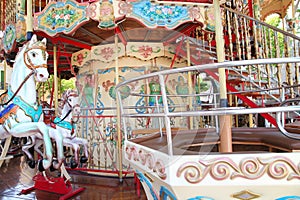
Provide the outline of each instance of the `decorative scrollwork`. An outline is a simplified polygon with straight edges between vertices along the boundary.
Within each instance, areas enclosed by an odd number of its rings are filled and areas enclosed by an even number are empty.
[[[166,179],[167,175],[165,171],[165,166],[164,162],[160,159],[156,159],[154,155],[150,152],[143,150],[145,149],[140,148],[139,150],[134,146],[127,145],[125,149],[126,151],[127,159],[130,160],[139,162],[141,164],[153,172],[157,173],[157,174],[162,180]]]
[[[252,157],[246,158],[237,163],[229,158],[222,158],[214,159],[206,161],[201,160],[198,162],[189,162],[185,163],[178,168],[177,173],[177,177],[179,177],[183,174],[186,181],[193,184],[201,182],[209,173],[214,180],[224,180],[230,178],[230,179],[241,178],[252,180],[258,179],[263,176],[266,175],[273,179],[285,179],[289,181],[293,179],[300,179],[300,174],[299,165],[294,164],[294,162],[287,158],[282,156],[275,156],[277,157],[266,158]]]

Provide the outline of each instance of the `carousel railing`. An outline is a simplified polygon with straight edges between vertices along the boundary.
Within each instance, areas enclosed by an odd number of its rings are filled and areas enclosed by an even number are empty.
[[[125,140],[132,137],[134,130],[132,129],[138,127],[137,121],[142,119],[151,118],[153,121],[152,131],[146,137],[156,132],[163,131],[167,135],[168,141],[168,153],[172,156],[172,129],[175,128],[191,130],[200,128],[199,123],[199,117],[206,117],[226,115],[230,115],[267,114],[273,116],[277,113],[286,112],[292,112],[300,110],[300,107],[296,105],[295,106],[283,107],[279,105],[271,107],[259,107],[255,108],[241,107],[213,107],[205,109],[185,109],[180,108],[172,109],[171,101],[175,102],[174,95],[173,98],[167,93],[167,85],[165,82],[165,78],[172,75],[190,72],[194,73],[198,73],[209,70],[215,70],[221,68],[228,69],[234,67],[239,67],[255,65],[259,65],[264,66],[274,64],[290,64],[300,62],[300,58],[276,58],[272,59],[261,59],[245,61],[236,61],[203,65],[167,70],[153,73],[130,79],[119,84],[116,86],[118,101],[119,101],[120,109],[121,122]],[[130,96],[126,99],[122,99],[121,96],[125,95],[122,88],[129,84],[133,84],[138,81],[147,81],[154,79],[152,78],[157,77],[161,88],[161,100],[156,102],[159,104],[155,112],[149,112],[139,113],[131,109],[127,109],[136,101],[136,96],[142,94],[135,93],[133,90],[125,94]],[[185,97],[187,98],[191,97],[197,93],[193,88],[189,88],[189,94]],[[211,128],[215,128],[218,132],[220,126],[218,118]],[[185,123],[181,123],[183,119],[188,119]],[[137,137],[145,137],[145,134],[141,134]],[[298,135],[294,137],[298,139]],[[184,100],[188,102],[192,101]],[[232,123],[230,120],[228,123]]]
[[[272,58],[295,57],[299,56],[299,52],[300,38],[297,36],[261,21],[248,16],[228,7],[224,7],[224,18],[226,22],[225,30],[226,46],[229,55],[227,59],[230,60],[246,60],[266,58]],[[300,83],[299,74],[299,67],[297,63],[293,64],[275,64],[265,66],[265,68],[255,65],[250,66],[247,68],[248,72],[248,77],[247,81],[256,81],[258,85],[254,86],[253,84],[249,84],[249,90],[258,86],[262,88],[265,87],[269,88],[282,86],[282,84],[293,85]],[[290,96],[293,97],[297,95],[297,92],[292,88],[290,91]]]

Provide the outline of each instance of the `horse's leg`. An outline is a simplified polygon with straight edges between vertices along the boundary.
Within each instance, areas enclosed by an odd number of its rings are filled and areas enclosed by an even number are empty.
[[[64,144],[65,146],[72,147],[72,148],[74,152],[75,164],[72,159],[71,161],[71,168],[76,168],[78,166],[79,160],[79,152],[80,146],[72,141],[74,140],[69,138],[64,138]]]
[[[82,138],[80,138],[76,137],[72,139],[72,142],[83,146],[84,148],[84,152],[85,158],[82,157],[80,160],[81,163],[83,163],[87,162],[88,157],[89,159],[88,145],[88,141],[86,139]]]
[[[42,157],[43,157],[43,153],[40,149],[39,147],[43,144],[43,140],[39,139],[36,139],[35,141],[34,150]]]
[[[37,141],[36,135],[32,135],[32,136],[27,137],[27,143],[22,146],[22,151],[26,154],[28,159],[27,158],[27,163],[29,167],[33,169],[34,167],[35,169],[35,164],[36,164],[34,160],[34,155],[28,150],[32,147],[36,145],[36,141]]]
[[[29,151],[29,149],[35,145],[35,136],[29,136],[27,140],[27,143],[22,146],[22,150],[27,156],[29,160],[34,160],[33,156]]]
[[[11,128],[10,133],[15,137],[26,137],[39,133],[41,133],[43,137],[45,147],[46,157],[41,162],[39,166],[39,171],[43,171],[51,166],[53,156],[52,151],[52,145],[51,140],[49,134],[49,130],[47,126],[44,122],[28,122],[24,123],[20,123]]]
[[[64,139],[60,131],[57,130],[51,127],[49,127],[49,133],[51,137],[52,138],[54,139],[56,143],[57,153],[57,157],[58,163],[53,163],[53,167],[56,169],[59,169],[62,164],[64,160],[63,142]]]

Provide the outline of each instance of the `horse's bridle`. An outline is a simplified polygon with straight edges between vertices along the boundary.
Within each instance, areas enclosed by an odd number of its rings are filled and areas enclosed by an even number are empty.
[[[34,65],[31,60],[28,56],[28,52],[35,49],[39,49],[42,50],[44,60],[46,60],[46,47],[43,42],[39,41],[36,44],[30,48],[26,48],[26,50],[25,50],[23,58],[24,58],[24,62],[27,67],[28,68],[35,71],[38,68],[46,68],[48,67],[47,64],[38,65]]]
[[[67,103],[70,108],[71,108],[68,112],[60,121],[55,123],[56,124],[57,124],[65,120],[68,116],[73,110],[74,108],[79,107],[80,109],[80,105],[78,104],[73,105],[73,106],[69,103],[68,99],[70,98],[68,97],[78,97],[78,94],[72,93],[70,94],[65,98],[63,102],[64,104]],[[76,124],[78,122],[79,118],[78,116],[76,121],[73,121],[73,119],[71,119],[71,123],[74,124],[74,123]]]

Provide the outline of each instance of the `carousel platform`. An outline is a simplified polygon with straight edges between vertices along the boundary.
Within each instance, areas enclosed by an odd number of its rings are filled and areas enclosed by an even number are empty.
[[[108,177],[88,175],[81,172],[75,171],[70,171],[71,181],[72,185],[74,189],[82,187],[86,189],[70,199],[79,199],[102,200],[147,200],[143,190],[140,191],[140,198],[137,194],[135,182],[133,178],[125,178],[121,184],[118,178],[112,177]],[[42,191],[38,190],[34,190],[27,194],[19,194],[22,190],[32,186],[34,184],[32,178],[35,174],[35,170],[30,169],[23,163],[23,158],[18,157],[10,160],[6,163],[0,168],[0,199],[5,200],[30,200],[34,199],[43,200],[56,200],[60,199],[61,195],[49,192]]]

